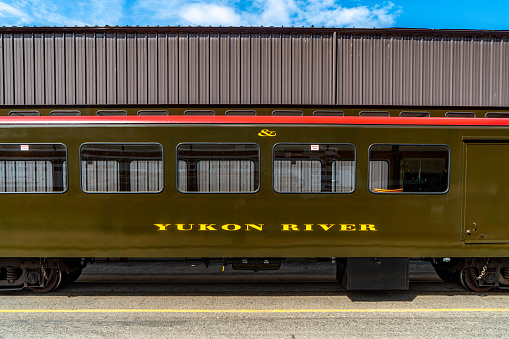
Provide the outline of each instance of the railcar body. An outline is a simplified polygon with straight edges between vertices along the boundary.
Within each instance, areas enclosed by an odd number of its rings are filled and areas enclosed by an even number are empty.
[[[338,258],[338,276],[351,289],[404,289],[408,285],[407,268],[408,258],[428,258],[445,281],[460,281],[473,290],[480,291],[494,287],[509,288],[509,233],[505,225],[509,218],[507,168],[509,164],[509,119],[346,116],[173,116],[102,116],[0,117],[0,287],[7,289],[28,287],[40,291],[52,290],[62,279],[75,280],[84,262],[94,258],[228,258],[239,268],[278,268],[280,258],[300,257]],[[365,284],[365,278],[378,273],[380,283]]]

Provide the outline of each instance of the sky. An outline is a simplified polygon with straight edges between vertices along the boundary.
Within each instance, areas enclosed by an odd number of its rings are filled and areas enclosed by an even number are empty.
[[[132,26],[219,26],[330,27],[381,28],[394,27],[407,28],[509,30],[509,0],[481,1],[465,0],[461,1],[435,0],[393,0],[389,1],[373,0],[254,0],[245,1],[223,0],[56,0],[0,0],[0,26]]]

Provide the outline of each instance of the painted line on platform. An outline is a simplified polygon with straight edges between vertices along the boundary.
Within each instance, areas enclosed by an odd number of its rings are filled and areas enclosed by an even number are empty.
[[[19,313],[417,313],[470,312],[496,312],[498,313],[509,312],[509,308],[453,308],[449,309],[271,309],[267,310],[257,309],[223,309],[225,310],[217,309],[30,309],[8,310],[0,310],[0,314]]]

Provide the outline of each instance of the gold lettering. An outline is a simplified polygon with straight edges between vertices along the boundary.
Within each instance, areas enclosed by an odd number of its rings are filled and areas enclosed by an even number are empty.
[[[360,224],[360,229],[361,227],[360,231],[377,231],[376,227],[374,226],[376,225],[368,224]]]
[[[201,231],[216,231],[218,230],[213,227],[214,226],[216,225],[214,224],[199,224],[200,229],[198,230]]]
[[[235,224],[226,224],[222,226],[222,229],[228,231],[236,231],[242,228],[240,227],[242,226]]]
[[[168,226],[171,226],[171,224],[153,224],[158,227],[158,231],[166,231]]]
[[[326,231],[327,231],[332,227],[336,224],[330,224],[330,226],[327,224],[317,224],[321,227]]]
[[[305,230],[303,231],[313,231],[313,225],[315,224],[305,224]]]
[[[341,224],[340,227],[340,231],[356,231],[356,225],[354,224]]]
[[[257,229],[255,230],[262,231],[262,228],[264,224],[258,224],[260,225],[252,224],[246,224],[246,231],[250,231],[250,228]]]
[[[284,231],[300,231],[298,227],[298,225],[294,224],[282,224],[283,229],[281,230]]]
[[[184,228],[186,224],[176,224],[178,230],[181,231],[188,231],[192,230],[194,224],[188,224],[189,228]]]

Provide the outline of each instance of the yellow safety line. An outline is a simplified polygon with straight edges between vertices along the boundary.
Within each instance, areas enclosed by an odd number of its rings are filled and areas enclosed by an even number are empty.
[[[219,309],[24,309],[0,310],[0,312],[5,314],[10,313],[427,313],[450,312],[509,312],[509,308],[452,308],[448,309],[271,309],[267,310],[257,309],[227,309],[223,310]]]

